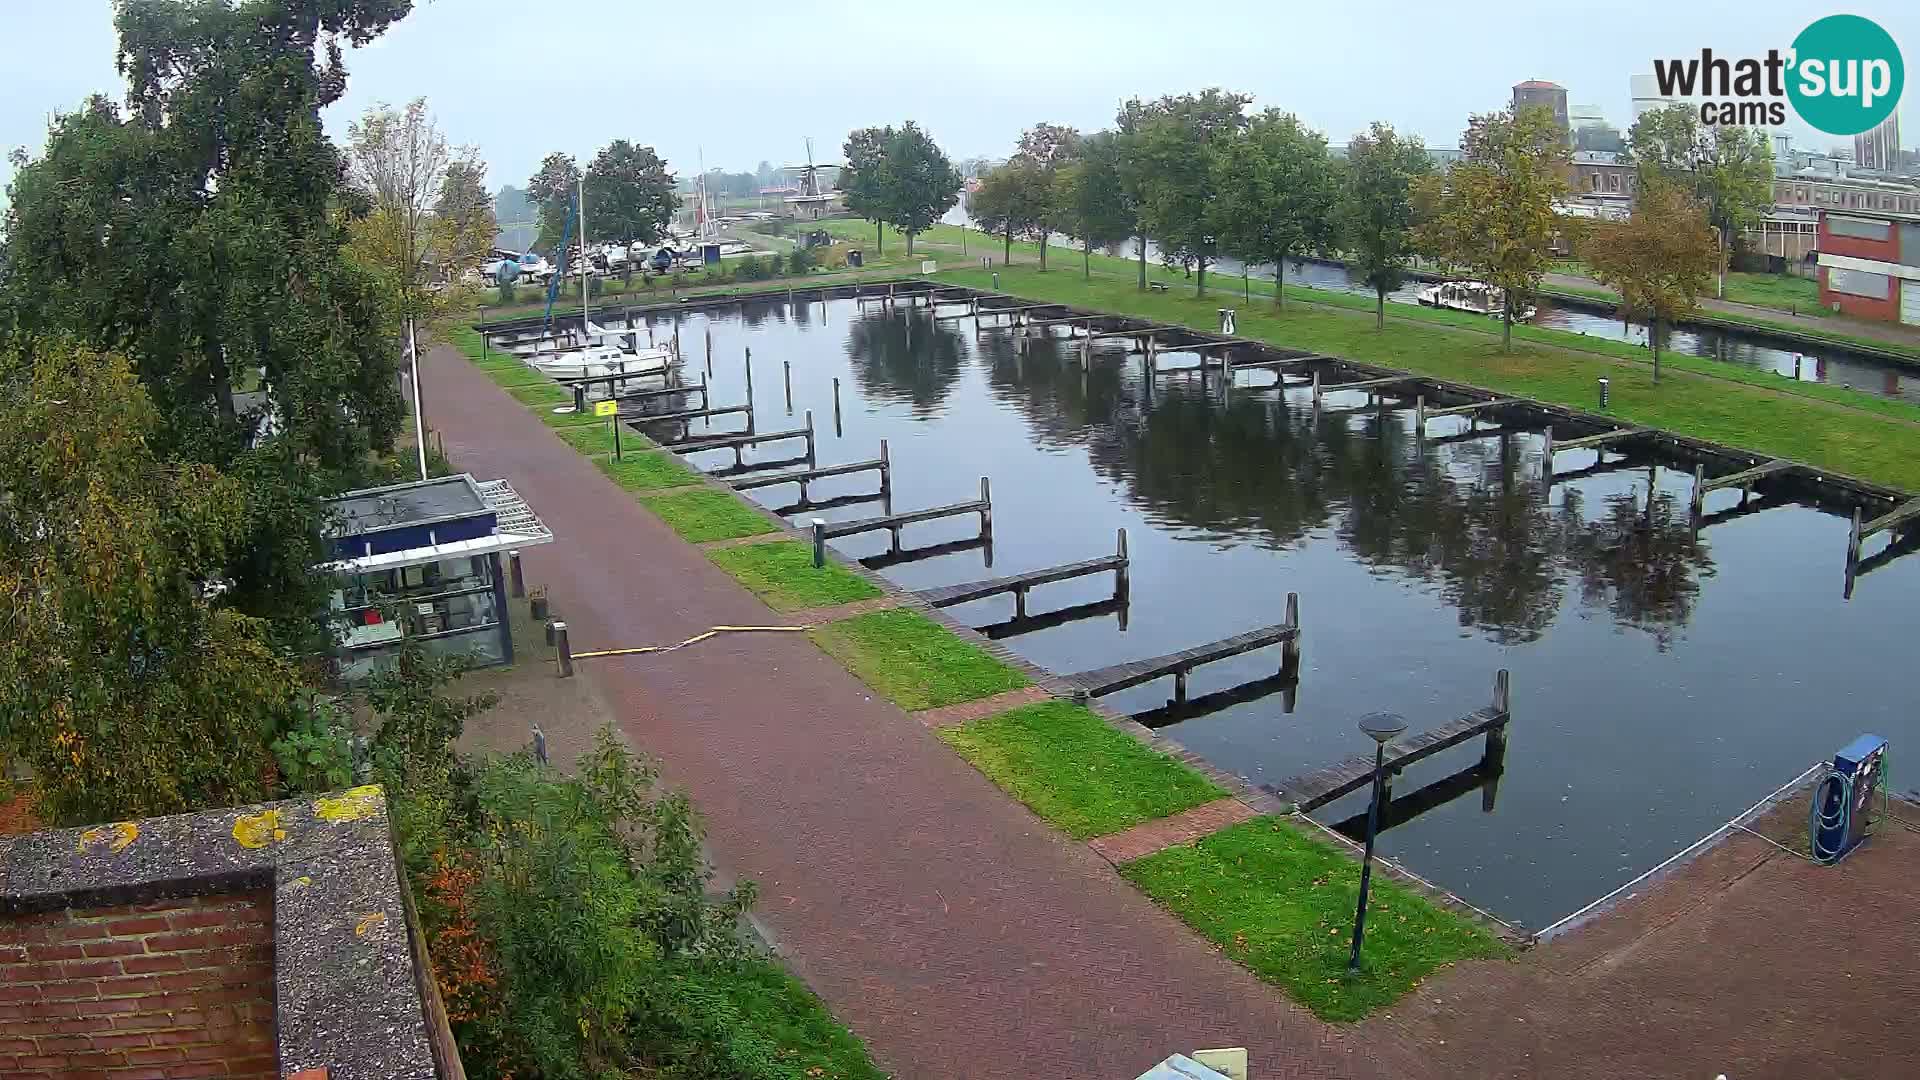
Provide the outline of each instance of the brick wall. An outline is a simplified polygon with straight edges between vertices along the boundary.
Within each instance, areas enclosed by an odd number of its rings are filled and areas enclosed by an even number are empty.
[[[0,1076],[33,1080],[169,1080],[204,1077],[275,1078],[272,894],[264,890],[167,902],[81,909],[0,919]]]
[[[1819,299],[1822,306],[1849,316],[1897,323],[1899,319],[1901,281],[1895,280],[1889,283],[1889,295],[1885,300],[1834,291],[1827,285],[1831,267],[1820,266],[1817,273]]]

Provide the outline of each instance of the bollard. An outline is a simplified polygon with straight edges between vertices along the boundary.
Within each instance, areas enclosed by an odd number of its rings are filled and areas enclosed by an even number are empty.
[[[1794,381],[1802,381],[1802,355],[1798,353],[1794,353]]]
[[[574,398],[574,410],[576,414],[585,413],[585,385],[577,384],[573,386]]]
[[[558,651],[559,671],[558,678],[568,678],[573,676],[574,668],[567,627],[565,621],[556,621],[552,625],[556,639],[556,647]]]
[[[999,273],[995,272],[992,275],[992,285],[995,290],[998,290],[1000,286],[999,277]]]
[[[545,639],[546,646],[550,648],[555,645],[556,639],[553,621],[549,620],[544,623]]]
[[[1598,380],[1599,398],[1599,408],[1603,410],[1609,408],[1610,398],[1610,379],[1601,376]]]
[[[1301,641],[1302,633],[1300,628],[1298,598],[1297,593],[1289,592],[1286,599],[1284,624],[1293,628],[1295,633],[1283,643],[1281,674],[1290,676],[1297,675],[1301,656]]]
[[[550,618],[550,607],[549,600],[544,587],[533,589],[529,599],[531,617],[536,620],[544,622]]]
[[[813,567],[823,568],[825,560],[826,543],[825,528],[826,524],[824,520],[816,518],[811,521],[810,526],[813,543]]]
[[[508,553],[508,564],[510,588],[510,597],[515,598],[521,598],[525,596],[524,577],[520,549],[511,549]]]

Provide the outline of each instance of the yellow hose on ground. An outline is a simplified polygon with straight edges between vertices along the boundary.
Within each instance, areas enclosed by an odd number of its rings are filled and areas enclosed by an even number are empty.
[[[574,660],[590,658],[669,652],[706,640],[722,633],[755,632],[801,632],[812,629],[812,625],[782,626],[739,626],[724,625],[713,627],[706,631],[675,644],[662,646],[648,646],[572,653]]]

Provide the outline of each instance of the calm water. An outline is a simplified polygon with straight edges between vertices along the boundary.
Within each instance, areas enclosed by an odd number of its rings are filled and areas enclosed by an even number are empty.
[[[1402,712],[1417,731],[1485,705],[1496,668],[1511,668],[1515,717],[1508,760],[1491,813],[1473,789],[1382,835],[1381,848],[1445,887],[1511,920],[1541,927],[1667,857],[1864,730],[1889,736],[1897,748],[1919,738],[1908,674],[1920,557],[1896,560],[1862,578],[1851,602],[1841,599],[1847,520],[1790,503],[1691,532],[1685,523],[1689,477],[1646,458],[1542,490],[1537,434],[1444,442],[1466,422],[1436,419],[1422,449],[1404,409],[1334,416],[1362,394],[1329,395],[1316,428],[1303,390],[1258,390],[1272,375],[1245,371],[1229,395],[1215,377],[1164,373],[1148,388],[1135,355],[1098,349],[1087,377],[1050,343],[1021,358],[1007,333],[901,313],[860,315],[851,300],[788,307],[777,302],[681,318],[683,351],[698,372],[712,331],[714,406],[743,400],[743,349],[754,350],[755,406],[762,431],[789,427],[781,364],[792,364],[793,421],[813,409],[822,464],[873,458],[880,438],[890,439],[898,511],[975,498],[981,474],[993,478],[995,530],[991,569],[977,546],[885,568],[888,577],[917,589],[1026,570],[1111,552],[1116,528],[1128,529],[1134,563],[1128,628],[1109,612],[1004,640],[1038,665],[1064,673],[1164,653],[1280,620],[1286,591],[1301,594],[1306,652],[1294,711],[1276,693],[1171,724],[1168,733],[1224,768],[1270,784],[1370,748],[1353,719],[1375,709]],[[1268,649],[1198,670],[1190,693],[1204,696],[1273,674],[1278,652]],[[1108,599],[1112,577],[1105,575],[1038,588],[1029,603],[1035,613]],[[1477,763],[1478,742],[1409,769],[1395,793],[1405,795]],[[974,537],[973,517],[907,527],[910,550]],[[1104,700],[1136,714],[1163,706],[1172,687],[1167,679]],[[979,627],[1010,618],[1010,596],[950,609]],[[869,474],[819,482],[815,499],[875,492]],[[843,520],[881,513],[878,501],[798,514]],[[885,551],[885,532],[839,541],[853,557]],[[1331,824],[1364,807],[1363,794],[1325,808]],[[1556,456],[1561,474],[1596,463],[1587,451]],[[775,508],[796,497],[790,486],[752,493]],[[1737,504],[1739,492],[1715,492],[1708,515]],[[832,379],[841,380],[841,434],[835,434]],[[795,443],[760,450],[761,461],[792,456]],[[696,460],[710,469],[732,462],[724,451]]]

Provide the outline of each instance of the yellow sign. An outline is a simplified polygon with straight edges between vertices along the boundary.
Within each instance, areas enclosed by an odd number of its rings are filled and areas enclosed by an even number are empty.
[[[613,416],[618,414],[618,402],[611,400],[595,402],[594,416],[599,417]]]

